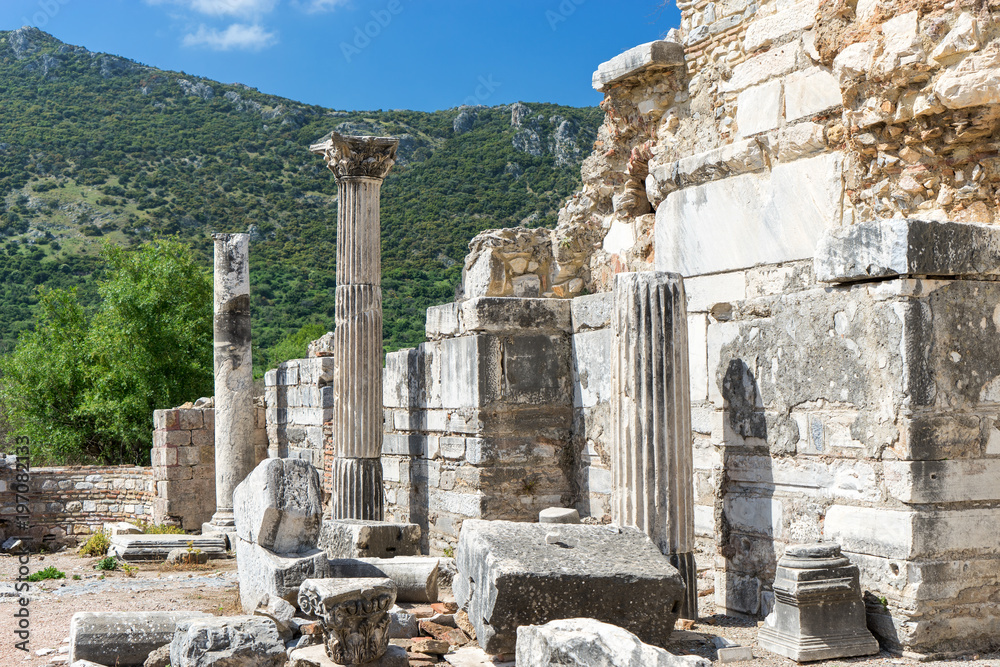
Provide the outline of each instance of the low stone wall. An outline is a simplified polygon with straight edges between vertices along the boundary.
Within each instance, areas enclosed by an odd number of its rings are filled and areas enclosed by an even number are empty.
[[[269,455],[273,458],[300,458],[308,461],[319,469],[323,469],[323,425],[332,419],[334,359],[329,356],[286,361],[265,374],[265,398],[267,409],[267,432]]]
[[[31,469],[28,495],[29,523],[27,531],[15,524],[13,516],[17,515],[18,495],[14,491],[16,471],[12,459],[0,459],[0,536],[30,536],[30,545],[36,548],[41,545],[75,544],[79,539],[100,530],[106,522],[131,521],[151,521],[156,487],[151,468],[126,466],[118,467],[87,466],[69,467],[47,467]]]
[[[152,455],[152,472],[156,483],[152,514],[155,523],[176,523],[186,530],[199,530],[203,523],[210,521],[215,511],[215,408],[201,408],[185,409],[155,410]],[[267,457],[268,446],[265,426],[265,408],[255,407],[254,449],[257,463]]]

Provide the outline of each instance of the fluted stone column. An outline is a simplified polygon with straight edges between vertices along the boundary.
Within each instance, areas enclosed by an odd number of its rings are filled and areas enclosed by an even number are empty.
[[[382,181],[394,164],[398,139],[343,136],[333,132],[330,138],[310,148],[314,152],[323,155],[337,179],[339,190],[337,248],[336,327],[334,337],[335,372],[334,377],[333,459],[331,466],[331,516],[335,519],[384,520],[382,468],[380,462],[383,434],[382,373],[382,320],[380,242],[380,192]]]
[[[659,272],[618,274],[614,286],[611,423],[612,516],[615,523],[641,528],[680,571],[687,587],[680,614],[682,618],[697,619],[697,574],[694,557],[693,455],[691,430],[686,305],[683,282],[679,275]]]
[[[205,526],[205,532],[217,531],[232,532],[235,528],[233,509],[233,491],[254,468],[255,454],[253,441],[254,413],[252,398],[252,369],[248,250],[249,234],[216,234],[214,270],[214,335],[216,511],[210,523]]]

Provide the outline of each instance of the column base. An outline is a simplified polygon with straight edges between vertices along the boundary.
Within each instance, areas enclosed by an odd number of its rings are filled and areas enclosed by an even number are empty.
[[[332,465],[332,479],[331,510],[330,519],[353,519],[375,521],[384,521],[384,494],[382,465],[379,458],[334,458]]]
[[[683,619],[692,620],[698,620],[698,605],[697,570],[694,553],[682,553],[678,554],[668,554],[669,561],[680,573],[685,586],[684,596],[681,602],[679,617]]]

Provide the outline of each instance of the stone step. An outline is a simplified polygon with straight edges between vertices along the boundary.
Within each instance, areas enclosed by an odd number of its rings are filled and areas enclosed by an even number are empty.
[[[159,534],[141,535],[112,535],[108,555],[115,556],[127,561],[156,560],[165,560],[172,550],[192,548],[208,554],[209,558],[226,558],[226,539],[219,535],[199,536],[195,535]]]

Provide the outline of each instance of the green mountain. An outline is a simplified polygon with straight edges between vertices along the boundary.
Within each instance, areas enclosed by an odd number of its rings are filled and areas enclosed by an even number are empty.
[[[0,347],[9,348],[30,324],[38,286],[77,286],[83,302],[94,303],[96,260],[103,242],[127,245],[162,236],[175,236],[194,247],[206,265],[211,262],[211,233],[250,231],[254,337],[259,361],[281,340],[307,324],[333,327],[335,274],[336,182],[319,157],[308,153],[308,146],[329,132],[400,136],[399,161],[384,185],[382,197],[382,243],[386,349],[396,349],[422,342],[424,309],[453,298],[470,238],[484,229],[515,226],[553,226],[562,201],[579,186],[579,164],[589,152],[603,115],[597,108],[573,108],[544,104],[460,108],[430,113],[407,111],[337,111],[267,95],[241,84],[225,84],[67,45],[35,28],[0,33]]]

